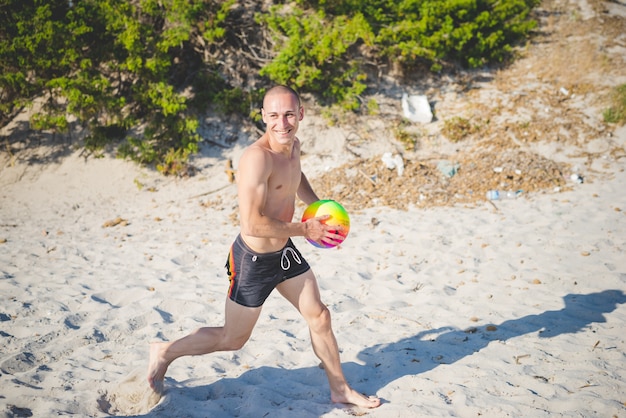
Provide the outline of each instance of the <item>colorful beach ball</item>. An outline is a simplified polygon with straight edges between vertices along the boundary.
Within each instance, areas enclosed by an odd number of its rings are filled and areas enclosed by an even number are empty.
[[[307,239],[313,245],[320,248],[332,248],[344,241],[349,232],[350,226],[349,215],[342,205],[332,200],[320,200],[309,205],[303,213],[302,222],[304,222],[312,218],[327,215],[331,217],[322,222],[327,225],[339,227],[333,232],[342,236],[341,242],[334,244],[318,243],[314,241]]]

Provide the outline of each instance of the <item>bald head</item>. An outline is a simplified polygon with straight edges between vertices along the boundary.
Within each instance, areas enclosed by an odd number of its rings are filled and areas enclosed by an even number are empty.
[[[297,92],[293,89],[287,86],[283,85],[278,85],[271,88],[265,93],[263,101],[263,107],[267,106],[266,105],[266,100],[271,97],[276,95],[289,94],[293,95],[297,100],[299,108],[301,104],[300,98]]]

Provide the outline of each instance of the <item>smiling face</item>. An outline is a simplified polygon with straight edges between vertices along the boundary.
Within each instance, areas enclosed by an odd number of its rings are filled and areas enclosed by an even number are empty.
[[[279,87],[269,90],[265,97],[262,110],[262,116],[263,120],[266,125],[266,131],[269,136],[271,142],[281,145],[291,145],[294,141],[300,122],[303,117],[303,109],[296,94],[292,91],[284,87]]]

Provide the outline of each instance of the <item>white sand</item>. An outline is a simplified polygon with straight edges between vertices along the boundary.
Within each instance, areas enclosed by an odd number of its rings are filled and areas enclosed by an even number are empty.
[[[330,404],[326,378],[311,350],[306,326],[295,310],[276,293],[269,298],[250,342],[240,351],[177,360],[168,371],[164,398],[151,397],[145,379],[149,341],[177,338],[198,327],[221,324],[227,281],[223,268],[228,248],[238,229],[230,218],[234,210],[235,186],[228,184],[221,159],[205,157],[203,173],[188,180],[165,179],[127,162],[106,158],[85,160],[76,154],[45,165],[8,164],[0,175],[0,262],[0,410],[6,416],[50,416],[70,414],[81,416],[134,415],[164,417],[292,416],[323,417],[367,414],[373,417],[626,416],[625,328],[626,318],[626,179],[624,158],[606,164],[607,179],[577,184],[572,192],[542,194],[475,208],[442,208],[401,212],[379,207],[352,214],[351,234],[341,249],[320,250],[297,238],[296,242],[318,275],[323,298],[331,310],[346,374],[355,389],[382,397],[384,405],[372,412]],[[102,224],[117,217],[128,223],[104,228]],[[210,200],[222,202],[211,208],[200,204]],[[308,155],[304,167],[314,164],[317,157]],[[626,144],[626,128],[615,141]],[[240,146],[220,158],[239,155]],[[197,196],[221,188],[220,192]]]

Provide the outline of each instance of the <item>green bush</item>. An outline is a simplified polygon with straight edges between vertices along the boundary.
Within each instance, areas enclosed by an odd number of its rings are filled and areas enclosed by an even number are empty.
[[[107,144],[119,140],[119,128],[126,130],[135,125],[145,126],[143,133],[120,144],[119,155],[143,163],[166,167],[165,159],[184,158],[198,149],[197,117],[183,92],[190,73],[195,74],[204,64],[198,54],[190,53],[190,34],[214,41],[224,34],[223,22],[234,0],[209,2],[201,0],[144,0],[133,2],[122,0],[87,0],[79,2],[60,0],[26,2],[7,0],[13,15],[0,14],[0,64],[2,71],[0,78],[0,90],[5,99],[0,107],[0,118],[4,124],[22,107],[41,96],[45,99],[43,108],[32,116],[33,129],[68,130],[67,114],[74,115],[79,123],[91,130],[84,145],[91,150],[104,148]]]
[[[356,109],[360,105],[358,97],[367,87],[363,82],[366,77],[359,59],[352,51],[361,44],[372,46],[373,34],[363,16],[359,13],[349,17],[344,15],[329,17],[320,11],[294,9],[290,14],[284,14],[281,7],[272,7],[268,15],[257,15],[259,22],[268,26],[272,31],[277,48],[277,54],[271,62],[261,69],[260,73],[281,84],[289,84],[301,90],[318,93],[329,104],[337,102],[342,103],[346,109]]]
[[[394,62],[406,67],[412,67],[419,62],[428,63],[433,71],[441,70],[445,63],[457,63],[469,67],[477,67],[491,63],[502,62],[511,56],[513,45],[527,37],[536,24],[530,17],[530,11],[540,0],[405,0],[401,1],[379,0],[298,0],[295,5],[273,7],[268,15],[259,15],[258,20],[272,30],[276,47],[276,57],[260,71],[275,82],[292,84],[304,91],[316,93],[331,103],[341,103],[345,109],[355,110],[360,107],[359,95],[366,89],[366,65]],[[365,61],[363,51],[374,58],[369,62]]]
[[[434,71],[456,63],[471,67],[506,61],[516,43],[527,37],[535,25],[529,13],[540,0],[299,0],[289,3],[274,1],[265,11],[262,1],[251,11],[235,0],[47,0],[4,0],[0,22],[0,123],[5,124],[20,110],[37,99],[43,100],[42,108],[31,119],[33,129],[69,130],[68,114],[90,132],[84,143],[88,150],[116,149],[119,156],[155,166],[160,172],[180,174],[189,155],[198,151],[198,117],[210,107],[225,113],[237,113],[258,121],[261,95],[267,85],[278,83],[289,84],[304,93],[311,93],[328,107],[322,113],[336,114],[341,111],[376,112],[375,103],[365,102],[362,96],[370,82],[367,75],[383,64],[399,64],[407,68],[426,62]],[[612,109],[607,117],[615,117]]]
[[[476,67],[495,62],[501,62],[508,57],[514,44],[522,39],[536,26],[536,22],[529,19],[530,10],[540,2],[536,0],[510,0],[506,1],[492,0],[432,0],[428,1],[404,1],[399,4],[398,10],[405,19],[399,19],[392,25],[382,28],[378,35],[377,41],[382,45],[384,54],[403,63],[420,58],[432,63],[433,70],[441,69],[441,61],[455,61],[470,67]]]

